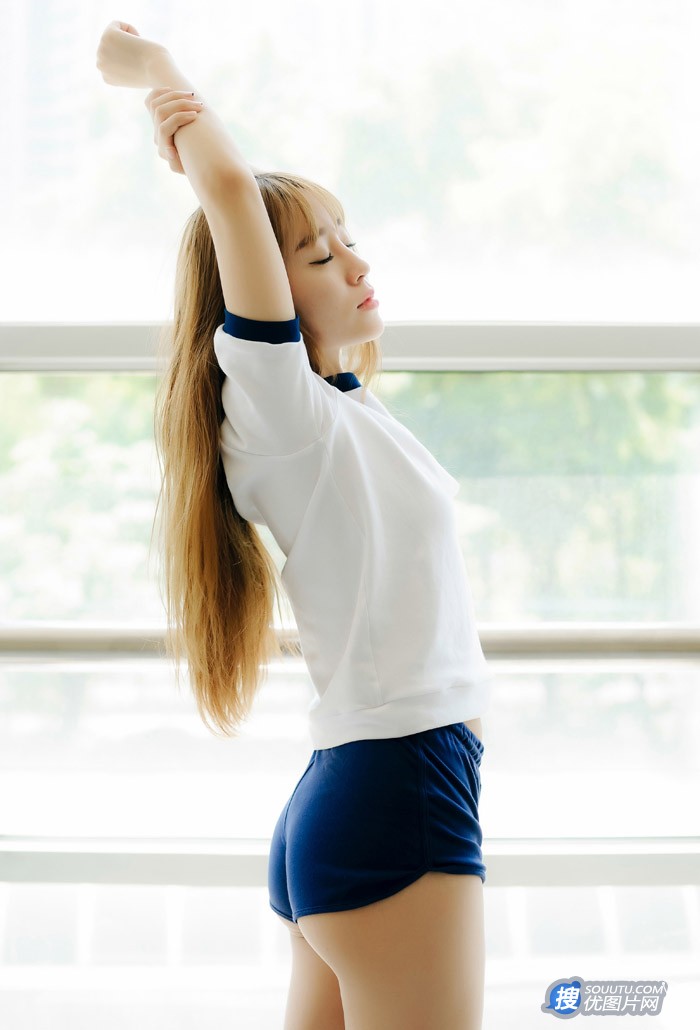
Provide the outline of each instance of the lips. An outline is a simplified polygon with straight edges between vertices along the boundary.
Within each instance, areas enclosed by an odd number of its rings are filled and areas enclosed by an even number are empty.
[[[373,298],[374,296],[374,291],[372,290],[363,300],[358,306],[359,307],[367,301]]]

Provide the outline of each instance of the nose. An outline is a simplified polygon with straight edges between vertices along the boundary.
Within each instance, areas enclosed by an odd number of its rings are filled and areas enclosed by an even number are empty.
[[[355,267],[354,273],[357,274],[357,268],[359,265],[360,271],[359,275],[364,275],[368,274],[370,270],[370,266],[368,262],[359,255],[353,254],[355,261],[356,269]]]

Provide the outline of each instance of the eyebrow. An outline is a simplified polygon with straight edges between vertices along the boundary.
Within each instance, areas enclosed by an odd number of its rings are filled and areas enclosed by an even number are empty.
[[[313,242],[315,238],[313,235],[309,235],[300,241],[295,249],[295,253],[300,250],[303,249]],[[325,227],[321,227],[318,232],[318,236],[322,236],[326,234],[326,230]],[[341,224],[341,218],[339,217],[336,221],[337,226]]]

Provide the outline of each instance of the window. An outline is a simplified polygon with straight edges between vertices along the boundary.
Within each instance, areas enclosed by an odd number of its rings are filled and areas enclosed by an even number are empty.
[[[170,9],[132,15],[141,34],[166,44],[257,169],[298,170],[338,194],[382,305],[384,372],[376,392],[463,485],[454,502],[484,650],[496,674],[482,767],[487,949],[485,1023],[494,1030],[528,1023],[552,980],[571,974],[668,980],[668,1025],[691,1025],[700,965],[700,828],[697,816],[700,636],[700,319],[697,162],[698,10],[687,2],[433,5],[431,20],[399,3],[359,4],[351,18],[320,0],[306,0],[303,17],[279,2],[239,19],[234,8],[206,0],[194,20]],[[0,166],[2,222],[0,321],[0,810],[0,1021],[83,1030],[103,1015],[105,1002],[136,1030],[196,1012],[197,1026],[280,1026],[289,977],[287,934],[267,908],[266,859],[273,824],[309,758],[305,711],[312,694],[304,663],[291,655],[272,669],[243,737],[234,743],[211,737],[157,653],[164,619],[147,550],[159,480],[152,435],[155,336],[171,313],[175,253],[183,223],[198,202],[188,183],[157,157],[143,91],[108,88],[93,65],[97,42],[113,13],[64,1],[11,0],[0,46],[11,148]],[[236,47],[212,47],[212,34]]]

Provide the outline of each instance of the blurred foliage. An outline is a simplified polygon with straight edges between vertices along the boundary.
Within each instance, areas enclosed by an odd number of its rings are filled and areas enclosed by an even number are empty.
[[[698,618],[688,605],[700,600],[691,587],[700,564],[700,541],[686,512],[697,510],[700,469],[700,376],[694,373],[578,372],[447,373],[398,373],[403,387],[391,395],[392,410],[463,484],[455,502],[473,516],[462,523],[466,558],[480,619],[670,620]]]
[[[692,587],[700,560],[698,536],[690,531],[700,472],[700,375],[680,372],[466,372],[414,373],[384,371],[377,395],[462,484],[456,502],[460,535],[479,619],[675,620],[697,618]],[[0,552],[0,600],[7,619],[162,619],[157,582],[157,547],[148,555],[159,477],[153,438],[154,375],[144,373],[42,374],[10,372],[0,376],[0,521],[4,545]]]

